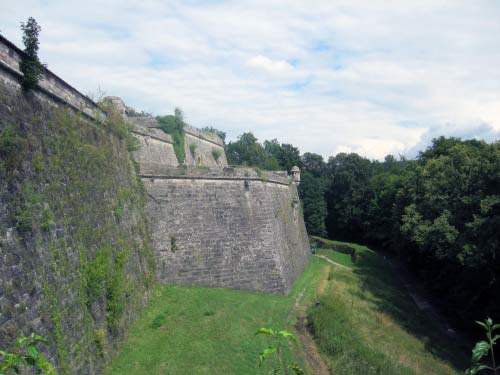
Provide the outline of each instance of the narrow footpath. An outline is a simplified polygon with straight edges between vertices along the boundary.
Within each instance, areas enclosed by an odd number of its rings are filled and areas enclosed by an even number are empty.
[[[309,307],[302,303],[302,300],[305,292],[305,288],[298,293],[293,309],[290,313],[290,317],[295,317],[296,321],[295,328],[297,337],[300,341],[306,357],[310,369],[314,375],[331,375],[330,369],[323,359],[313,338],[307,327],[307,308]],[[329,267],[323,267],[321,278],[316,289],[316,295],[320,295],[324,290],[327,284],[327,279],[329,271]]]

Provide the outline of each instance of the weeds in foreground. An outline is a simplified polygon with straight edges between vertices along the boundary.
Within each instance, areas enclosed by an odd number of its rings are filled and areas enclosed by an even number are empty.
[[[268,357],[275,355],[277,364],[269,373],[272,374],[277,374],[282,373],[286,375],[290,374],[289,370],[291,370],[297,375],[304,375],[304,371],[295,363],[287,365],[283,355],[283,348],[290,342],[296,342],[295,336],[291,333],[284,330],[278,331],[268,328],[261,328],[255,332],[255,335],[263,334],[270,336],[273,340],[273,344],[269,346],[260,353],[259,357],[261,366]]]
[[[497,367],[494,352],[494,347],[498,339],[500,339],[500,335],[498,334],[493,335],[496,330],[500,328],[500,324],[493,324],[492,320],[489,318],[482,322],[477,321],[475,322],[485,329],[486,333],[486,340],[477,342],[472,350],[471,368],[466,370],[466,375],[473,375],[484,370],[490,370],[496,375],[500,372],[500,366]],[[488,356],[489,354],[491,358],[491,366],[485,364],[483,358]]]
[[[17,340],[16,346],[13,351],[9,353],[0,349],[0,375],[17,374],[21,374],[23,369],[27,367],[34,368],[37,374],[58,375],[54,368],[39,351],[37,345],[41,343],[46,345],[48,343],[46,339],[33,333],[27,337],[22,337]]]

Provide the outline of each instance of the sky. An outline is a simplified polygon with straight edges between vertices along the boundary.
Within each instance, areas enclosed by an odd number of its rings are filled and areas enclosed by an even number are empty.
[[[97,97],[102,94],[120,96],[131,107],[157,115],[172,114],[176,106],[184,111],[187,122],[196,127],[212,126],[226,132],[230,141],[250,130],[260,141],[276,138],[282,143],[292,143],[303,152],[315,152],[327,158],[340,152],[356,152],[371,159],[381,159],[388,154],[412,157],[429,145],[432,139],[440,135],[482,139],[492,142],[500,138],[500,0],[351,0],[305,1],[283,0],[235,1],[201,0],[175,1],[161,0],[11,1],[1,0],[0,5],[0,33],[22,48],[20,23],[32,15],[41,26],[40,58],[55,73],[82,92]]]

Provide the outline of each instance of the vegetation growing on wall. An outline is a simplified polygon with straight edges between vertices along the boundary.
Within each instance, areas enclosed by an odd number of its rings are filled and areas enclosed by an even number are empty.
[[[25,47],[24,51],[25,55],[20,64],[20,69],[23,74],[22,86],[26,89],[31,89],[35,87],[43,76],[44,66],[40,61],[38,56],[39,44],[39,35],[41,28],[33,17],[29,17],[26,23],[21,23],[21,28],[23,32],[22,40]]]
[[[222,154],[222,151],[218,149],[212,149],[212,155],[215,161],[218,162],[218,161]]]
[[[211,126],[208,126],[201,129],[202,133],[203,132],[214,134],[221,138],[224,143],[226,137],[226,133]]]
[[[18,252],[22,258],[36,253],[40,261],[26,273],[35,283],[40,283],[41,309],[48,326],[50,347],[55,348],[58,367],[65,373],[73,373],[76,368],[99,362],[95,355],[104,355],[114,338],[122,336],[125,328],[144,300],[146,291],[154,284],[154,263],[144,210],[142,189],[135,176],[134,168],[129,155],[129,130],[119,117],[110,112],[104,123],[95,123],[72,111],[53,107],[18,93],[5,100],[13,112],[0,114],[1,125],[0,144],[9,146],[1,149],[3,165],[0,169],[0,180],[9,194],[2,196],[10,211],[11,225],[15,227],[24,250]],[[0,331],[1,340],[8,343],[9,336],[5,336],[5,324]],[[20,264],[31,264],[30,259],[19,260]],[[75,319],[75,310],[84,315]]]
[[[195,143],[191,143],[189,146],[190,151],[192,158],[195,158],[196,154],[197,145]]]
[[[179,163],[183,163],[185,159],[184,138],[185,138],[184,127],[185,126],[184,117],[182,110],[176,107],[175,111],[175,115],[157,116],[156,118],[159,124],[161,129],[172,137],[173,141],[173,145],[176,156]]]

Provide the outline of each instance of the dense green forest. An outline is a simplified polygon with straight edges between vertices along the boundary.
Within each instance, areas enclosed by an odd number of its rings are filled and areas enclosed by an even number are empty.
[[[500,142],[489,144],[483,141],[441,137],[433,140],[432,145],[420,153],[414,161],[387,155],[384,161],[373,161],[354,153],[340,153],[324,161],[322,156],[312,153],[300,154],[299,149],[289,144],[279,144],[277,140],[265,141],[261,144],[251,133],[244,133],[236,141],[228,143],[226,147],[229,163],[249,165],[265,169],[289,169],[296,163],[302,170],[302,181],[299,187],[308,232],[313,235],[327,235],[334,239],[362,242],[397,256],[416,274],[434,295],[438,296],[447,315],[466,326],[474,321],[490,316],[496,321],[500,319]]]

